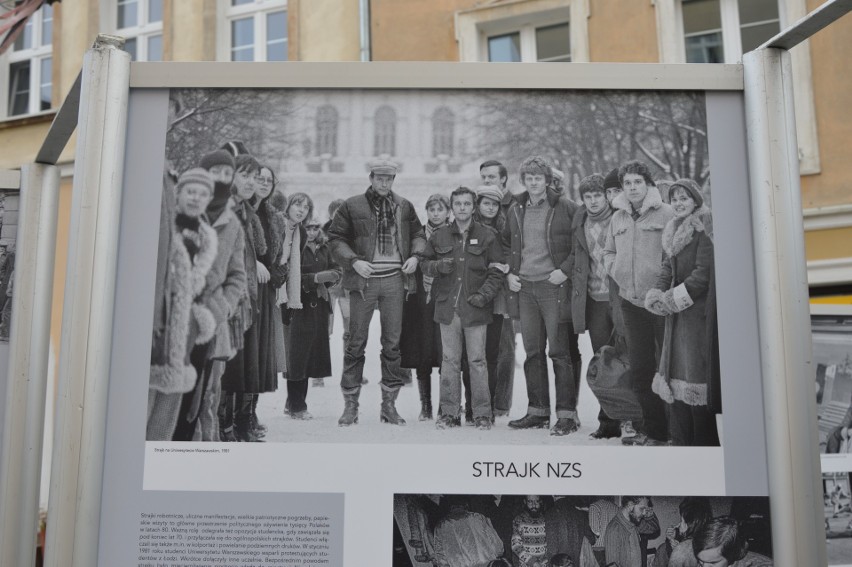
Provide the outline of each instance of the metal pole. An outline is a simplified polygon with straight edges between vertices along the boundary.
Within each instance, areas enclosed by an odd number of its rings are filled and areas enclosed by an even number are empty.
[[[0,461],[0,553],[0,565],[11,567],[32,567],[35,563],[36,541],[39,522],[39,500],[47,386],[53,280],[60,179],[59,168],[53,165],[30,164],[23,166],[12,302],[12,317],[6,412],[3,428],[2,457]]]
[[[744,55],[745,104],[755,255],[758,290],[757,294],[766,427],[774,560],[777,567],[827,564],[826,555],[816,411],[812,376],[809,301],[804,247],[802,210],[794,111],[791,58],[789,52],[774,48],[762,48]]]
[[[69,241],[67,276],[65,286],[59,369],[59,390],[56,429],[52,459],[45,567],[94,567],[97,563],[107,406],[107,394],[114,300],[121,193],[129,85],[130,55],[121,50],[124,39],[102,35],[84,57]]]

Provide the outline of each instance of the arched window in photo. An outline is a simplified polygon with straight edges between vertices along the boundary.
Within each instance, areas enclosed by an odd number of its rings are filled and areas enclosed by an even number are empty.
[[[454,156],[454,143],[455,117],[453,111],[446,107],[440,107],[434,111],[432,118],[433,142],[433,158],[441,155],[450,156]]]
[[[332,105],[325,105],[318,108],[316,119],[316,149],[317,155],[322,155],[326,154],[333,156],[337,156],[337,140],[339,116],[337,111]]]
[[[397,120],[396,113],[391,107],[385,105],[378,108],[375,114],[374,123],[375,128],[374,141],[374,155],[378,156],[385,154],[391,156],[396,155],[396,124]]]

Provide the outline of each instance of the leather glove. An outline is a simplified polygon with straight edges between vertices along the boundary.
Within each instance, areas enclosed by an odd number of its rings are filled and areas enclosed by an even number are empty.
[[[319,284],[329,283],[333,283],[337,281],[340,276],[336,271],[332,270],[325,270],[319,272],[315,274],[315,282]]]
[[[444,258],[437,261],[436,265],[436,269],[439,273],[444,274],[450,274],[454,272],[455,268],[455,260],[451,258]]]
[[[480,293],[474,293],[467,298],[468,303],[477,308],[484,308],[488,304],[488,300]]]
[[[276,265],[269,267],[270,279],[269,281],[272,287],[276,289],[282,286],[286,281],[289,270],[289,265]]]

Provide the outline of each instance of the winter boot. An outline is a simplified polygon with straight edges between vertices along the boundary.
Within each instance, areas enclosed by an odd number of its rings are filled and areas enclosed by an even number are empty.
[[[337,422],[340,427],[350,426],[358,423],[358,413],[360,388],[356,388],[351,391],[343,390],[343,395],[345,404],[343,413]]]
[[[397,413],[395,406],[395,402],[399,392],[399,388],[389,389],[382,385],[382,399],[380,419],[382,423],[389,423],[395,425],[405,425],[406,423],[404,419]]]
[[[431,376],[423,379],[418,379],[418,384],[421,406],[421,411],[419,417],[418,416],[419,421],[433,420],[433,411],[431,399]]]

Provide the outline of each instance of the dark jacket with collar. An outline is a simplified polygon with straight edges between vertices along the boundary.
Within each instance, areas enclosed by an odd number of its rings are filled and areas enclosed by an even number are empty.
[[[455,222],[434,232],[427,243],[424,253],[423,271],[426,275],[434,277],[431,293],[435,302],[434,321],[443,324],[450,324],[457,310],[463,327],[468,327],[490,324],[493,319],[493,300],[501,289],[503,275],[494,264],[503,263],[503,252],[496,231],[472,220],[466,240]],[[435,269],[438,261],[445,258],[455,259],[455,270],[449,274],[441,274]],[[481,294],[488,302],[484,307],[479,308],[472,305],[466,300],[475,293]]]
[[[588,281],[591,269],[590,253],[585,230],[585,225],[588,214],[586,207],[582,204],[575,214],[572,224],[572,247],[574,259],[571,279],[572,283],[571,301],[574,332],[578,334],[583,333],[587,328],[587,323],[585,319],[588,294]],[[620,302],[617,285],[611,277],[607,277],[609,289],[609,304],[618,333],[623,335],[620,311]]]
[[[342,285],[344,289],[352,291],[363,291],[367,279],[360,276],[351,265],[357,260],[372,262],[375,251],[378,221],[376,214],[365,193],[348,198],[337,212],[328,230],[329,244],[333,257],[343,271]],[[403,263],[412,256],[420,256],[425,246],[424,231],[412,204],[395,193],[391,193],[395,206],[394,216],[396,227],[398,249]],[[416,293],[416,281],[413,274],[403,274],[406,290],[410,293]]]
[[[546,197],[550,206],[545,223],[548,250],[554,265],[570,278],[560,286],[564,292],[560,297],[560,317],[562,321],[570,319],[571,311],[569,290],[573,265],[573,255],[571,237],[572,221],[579,206],[560,191],[548,186],[546,193]],[[523,231],[525,210],[529,201],[529,193],[525,191],[513,196],[513,201],[507,213],[507,221],[501,236],[504,253],[511,274],[519,275],[523,245]],[[510,316],[515,319],[519,318],[519,293],[508,291],[508,307]]]

